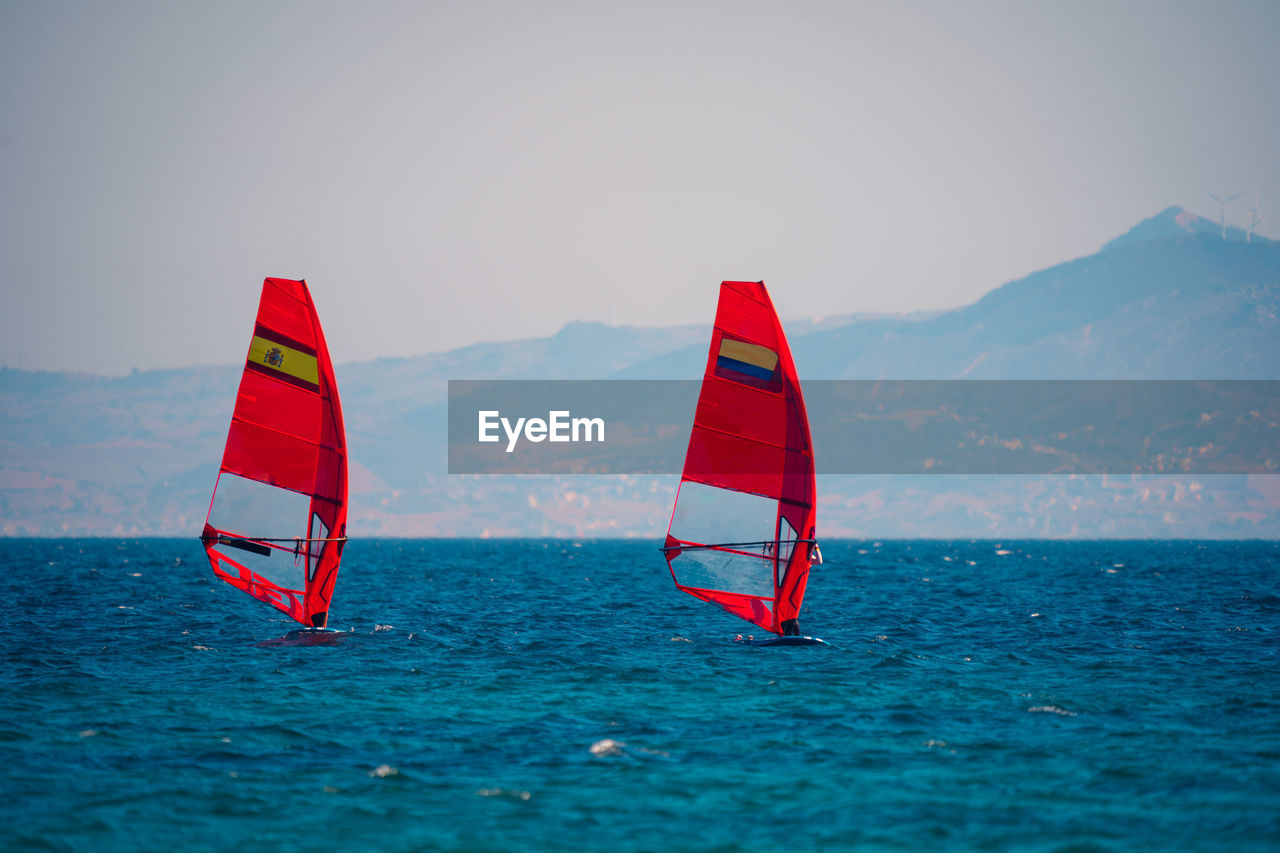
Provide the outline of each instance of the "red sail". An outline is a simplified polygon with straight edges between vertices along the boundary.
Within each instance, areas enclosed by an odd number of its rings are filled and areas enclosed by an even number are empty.
[[[784,623],[798,618],[815,549],[816,482],[808,419],[792,357],[774,307],[762,282],[723,282],[710,348],[681,481],[664,549],[674,580],[680,589],[774,633],[785,633]]]
[[[347,450],[341,407],[331,361],[306,281],[268,278],[265,282],[223,457],[202,539],[215,574],[224,581],[273,606],[306,626],[324,627],[346,537],[347,495]]]

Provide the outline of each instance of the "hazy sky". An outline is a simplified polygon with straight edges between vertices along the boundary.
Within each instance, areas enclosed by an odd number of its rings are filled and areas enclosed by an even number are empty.
[[[720,279],[766,279],[784,317],[955,307],[1023,274],[1084,254],[1172,203],[1218,218],[1206,191],[1250,194],[1228,206],[1228,220],[1241,225],[1257,189],[1270,237],[1280,233],[1280,2],[1122,2],[578,2],[62,2],[0,0],[0,357],[7,366],[111,372],[243,359],[263,276],[307,277],[336,362],[438,351],[476,342],[547,335],[573,319],[639,324],[710,323]]]

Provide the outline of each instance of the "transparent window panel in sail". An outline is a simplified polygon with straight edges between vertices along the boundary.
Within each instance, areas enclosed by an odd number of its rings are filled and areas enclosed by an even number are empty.
[[[223,472],[220,476],[213,500],[209,520],[211,526],[231,537],[232,544],[219,544],[218,552],[273,584],[289,590],[304,590],[306,576],[305,541],[296,556],[294,540],[306,539],[310,500],[309,496]],[[236,536],[254,540],[286,540],[262,543],[263,547],[253,547],[253,542],[237,543]]]
[[[778,547],[779,551],[778,560],[779,574],[779,587],[783,584],[788,567],[799,536],[785,517],[780,517],[778,526],[779,538]]]
[[[330,533],[318,514],[313,513],[312,518],[310,535],[312,539],[308,548],[308,562],[307,577],[308,581],[314,580],[317,567],[325,548],[329,547],[331,543],[327,542]]]
[[[774,594],[774,539],[777,521],[778,502],[774,499],[687,481],[681,484],[671,527],[671,535],[679,540],[704,545],[725,546],[732,549],[701,548],[681,551],[671,562],[678,583],[684,586],[772,598]]]
[[[772,599],[774,594],[772,557],[745,554],[712,548],[701,548],[682,551],[670,561],[677,583],[684,587],[746,595]]]

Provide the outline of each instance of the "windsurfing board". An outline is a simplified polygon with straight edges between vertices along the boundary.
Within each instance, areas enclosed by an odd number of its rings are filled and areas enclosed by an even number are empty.
[[[824,639],[809,636],[778,636],[757,640],[751,639],[737,640],[756,647],[791,646],[829,645]]]

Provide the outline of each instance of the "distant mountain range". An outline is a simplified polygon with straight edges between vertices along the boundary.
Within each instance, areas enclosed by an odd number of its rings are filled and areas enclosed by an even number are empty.
[[[784,319],[801,378],[989,379],[1280,379],[1280,245],[1230,228],[1225,241],[1218,225],[1174,206],[1143,222],[1091,255],[1009,282],[959,310],[898,316],[852,315],[815,322]],[[478,345],[438,354],[346,364],[337,367],[349,435],[352,467],[351,535],[472,536],[476,535],[661,536],[670,510],[674,477],[451,477],[445,474],[445,395],[448,379],[697,378],[704,364],[711,317],[706,325],[648,329],[573,322],[549,338]],[[0,532],[6,535],[195,535],[203,522],[238,383],[239,365],[147,371],[120,378],[0,369]],[[1216,477],[1189,480],[1166,478],[823,477],[820,518],[826,535],[893,536],[1280,536],[1280,476]]]
[[[1224,242],[1216,225],[1173,206],[1107,244],[1098,254],[1058,265],[1001,286],[969,306],[921,318],[872,317],[806,333],[789,324],[788,335],[802,378],[989,379],[1261,379],[1280,378],[1280,341],[1275,320],[1280,309],[1280,247],[1256,235],[1249,244],[1237,228]],[[705,360],[705,340],[690,347],[637,364],[614,375],[629,378],[697,377]]]

